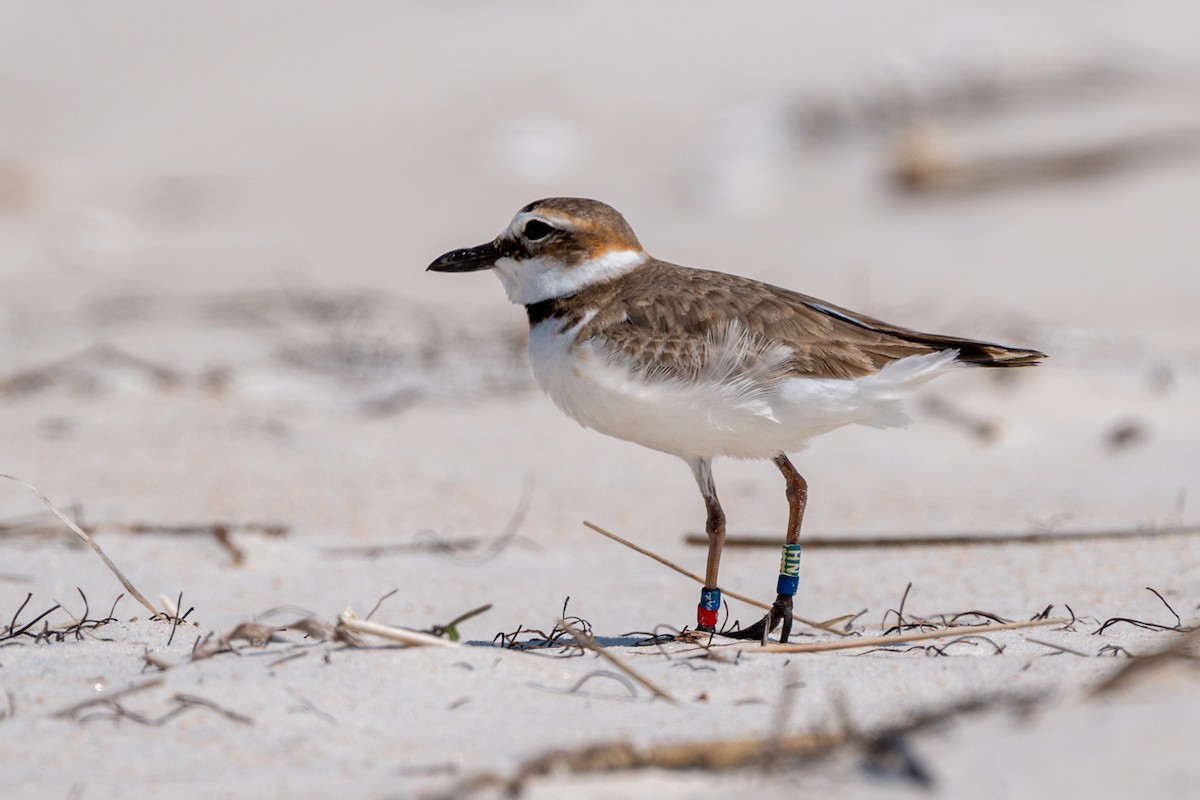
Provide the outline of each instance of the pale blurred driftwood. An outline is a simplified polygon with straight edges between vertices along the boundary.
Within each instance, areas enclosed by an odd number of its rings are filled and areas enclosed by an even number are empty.
[[[1002,153],[980,156],[959,155],[946,136],[924,126],[914,126],[901,134],[893,150],[890,177],[898,188],[911,193],[950,192],[979,192],[1042,183],[1087,179],[1194,155],[1200,151],[1200,130],[1175,130],[1123,136],[1099,143],[1084,143],[1021,153]]]

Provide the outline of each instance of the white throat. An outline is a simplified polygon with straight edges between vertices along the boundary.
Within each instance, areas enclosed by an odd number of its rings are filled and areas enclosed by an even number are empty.
[[[644,264],[648,258],[645,252],[636,250],[612,250],[597,258],[588,260],[570,268],[555,260],[536,258],[519,261],[506,257],[496,261],[494,270],[502,283],[511,302],[524,305],[571,295],[591,285],[615,278]]]

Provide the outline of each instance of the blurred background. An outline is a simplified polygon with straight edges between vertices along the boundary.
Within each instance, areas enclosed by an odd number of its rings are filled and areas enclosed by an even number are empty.
[[[30,481],[85,526],[141,591],[187,624],[118,623],[79,642],[62,632],[89,616],[145,616],[101,563],[23,487],[0,479],[0,618],[44,632],[4,652],[0,785],[40,796],[102,796],[115,777],[185,798],[199,794],[345,796],[348,784],[388,796],[413,794],[413,782],[514,765],[542,749],[607,740],[639,743],[797,731],[878,731],[898,714],[1011,691],[1064,700],[1043,713],[1004,714],[931,732],[943,746],[884,736],[866,768],[837,757],[863,784],[805,762],[805,779],[825,795],[929,794],[924,762],[952,796],[1074,796],[1090,780],[1097,796],[1196,796],[1194,676],[1170,678],[1175,691],[1082,701],[1117,659],[1077,656],[1146,654],[1195,621],[1199,568],[1200,496],[1200,2],[924,0],[850,3],[549,2],[0,2],[0,473]],[[908,430],[840,429],[793,458],[811,488],[803,538],[1153,531],[1157,534],[1022,545],[806,549],[797,611],[814,620],[849,618],[861,630],[945,612],[1013,619],[1069,611],[1077,632],[990,646],[858,657],[637,660],[686,703],[632,702],[573,680],[565,663],[465,649],[448,659],[423,651],[326,649],[324,659],[226,658],[183,664],[198,635],[295,612],[331,621],[349,605],[378,620],[427,630],[487,604],[490,610],[461,624],[463,639],[482,645],[579,614],[602,639],[694,620],[695,585],[581,526],[588,519],[698,572],[705,553],[683,537],[704,527],[705,510],[688,469],[676,459],[586,431],[558,412],[533,384],[525,354],[527,323],[492,276],[425,273],[438,254],[492,239],[525,203],[555,195],[593,196],[623,211],[648,251],[666,261],[741,273],[910,327],[1043,349],[1051,358],[1036,370],[969,370],[937,380],[911,401]],[[176,664],[161,692],[188,691],[257,720],[251,729],[213,713],[163,728],[52,719],[49,713],[133,680],[149,687],[152,650]],[[732,534],[781,537],[788,511],[777,469],[765,462],[718,461],[713,470]],[[795,797],[797,774],[755,772],[720,785],[706,772],[644,784],[644,797],[745,795]],[[754,597],[772,596],[777,549],[727,548],[720,582]],[[626,784],[594,783],[595,795],[631,796]],[[727,618],[749,622],[760,612],[733,602]],[[1093,638],[1111,616],[1132,624]],[[140,694],[129,709],[160,708]]]
[[[775,1],[739,8],[679,2],[583,5],[540,2],[93,4],[3,3],[0,59],[0,471],[22,475],[94,521],[274,520],[313,534],[351,540],[499,526],[532,482],[529,531],[574,537],[585,515],[672,533],[700,524],[702,511],[686,469],[664,457],[578,430],[535,390],[524,359],[525,321],[490,275],[432,275],[423,268],[443,251],[492,239],[522,204],[551,194],[597,197],[624,212],[650,253],[677,263],[732,271],[806,292],[904,325],[1042,348],[1053,356],[1046,367],[1017,374],[954,376],[913,407],[919,425],[905,434],[847,431],[820,441],[801,461],[815,488],[810,524],[824,530],[1115,527],[1193,522],[1199,469],[1200,231],[1200,7],[1193,3],[876,2],[852,11]],[[735,528],[778,526],[785,512],[769,467],[722,464]],[[0,490],[0,510],[13,515],[33,508],[28,497]]]

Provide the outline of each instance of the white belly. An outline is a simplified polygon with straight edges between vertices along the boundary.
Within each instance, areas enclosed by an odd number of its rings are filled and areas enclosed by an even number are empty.
[[[770,458],[779,453],[801,450],[813,437],[853,422],[887,428],[908,422],[899,404],[905,394],[954,364],[955,351],[915,356],[889,365],[875,375],[849,380],[795,378],[756,385],[746,374],[730,374],[696,382],[649,376],[605,352],[595,341],[575,343],[574,329],[559,333],[560,320],[548,319],[531,328],[529,350],[535,378],[560,409],[587,428],[687,459],[702,457]]]

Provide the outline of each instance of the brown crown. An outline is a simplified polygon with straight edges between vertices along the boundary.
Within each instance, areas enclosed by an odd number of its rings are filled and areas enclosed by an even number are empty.
[[[521,213],[532,213],[545,218],[551,224],[562,223],[563,227],[544,240],[529,243],[526,249],[533,255],[557,258],[568,265],[599,257],[612,250],[627,250],[642,251],[641,245],[625,218],[612,207],[599,201],[582,198],[560,198],[540,199],[521,208]]]

